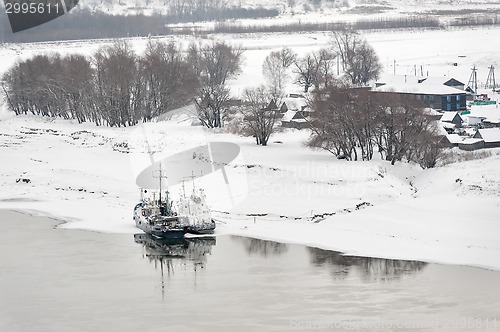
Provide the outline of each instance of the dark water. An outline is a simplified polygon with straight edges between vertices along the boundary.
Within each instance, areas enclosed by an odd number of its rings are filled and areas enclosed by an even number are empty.
[[[121,235],[54,229],[55,223],[46,219],[29,217],[18,213],[3,211],[0,216],[0,331],[289,331],[328,330],[347,331],[500,331],[500,273],[468,267],[428,264],[421,262],[349,257],[333,252],[297,245],[289,245],[247,238],[226,236],[169,243],[155,241],[143,234]]]

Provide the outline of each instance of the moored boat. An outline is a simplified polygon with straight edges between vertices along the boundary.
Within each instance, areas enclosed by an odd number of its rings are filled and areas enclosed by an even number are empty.
[[[175,213],[160,213],[161,208],[158,208],[158,203],[145,202],[143,201],[135,206],[134,211],[134,220],[137,227],[147,233],[159,238],[183,238],[186,231],[186,227],[180,223],[179,219]]]
[[[162,174],[161,165],[160,163],[159,172],[159,176],[156,177],[159,179],[159,190],[158,192],[141,189],[141,202],[136,205],[134,209],[134,214],[133,218],[137,227],[146,233],[159,238],[183,238],[187,230],[187,224],[183,224],[176,213],[173,208],[173,203],[170,199],[168,191],[165,191],[162,196],[162,189],[161,180],[166,177]]]
[[[211,218],[211,212],[209,207],[207,204],[204,190],[200,188],[196,189],[193,182],[193,187],[191,195],[186,196],[184,185],[177,208],[179,221],[186,226],[186,233],[201,235],[206,234],[213,234],[216,227],[215,221]]]

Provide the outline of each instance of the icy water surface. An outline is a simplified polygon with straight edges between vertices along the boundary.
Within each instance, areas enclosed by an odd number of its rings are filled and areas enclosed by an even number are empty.
[[[55,222],[3,210],[0,215],[0,331],[289,331],[330,330],[343,331],[500,331],[500,273],[468,267],[429,264],[421,262],[347,257],[338,253],[297,245],[289,245],[247,238],[226,236],[173,242],[158,242],[142,234],[103,234],[91,232],[54,229]]]

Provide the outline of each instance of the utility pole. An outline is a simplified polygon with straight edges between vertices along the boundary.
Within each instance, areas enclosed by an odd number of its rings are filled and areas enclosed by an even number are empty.
[[[494,67],[492,64],[489,68],[488,66],[489,71],[485,86],[486,89],[491,88],[494,92],[496,88],[496,84],[494,71]]]
[[[477,93],[477,70],[475,66],[472,69],[471,75],[469,79],[469,81],[467,87],[473,90],[473,92],[472,90],[474,97]]]

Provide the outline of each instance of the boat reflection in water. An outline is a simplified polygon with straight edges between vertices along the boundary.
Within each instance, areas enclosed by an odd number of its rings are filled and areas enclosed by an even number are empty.
[[[193,269],[195,273],[199,269],[205,268],[207,257],[211,254],[213,245],[216,245],[216,237],[173,238],[158,238],[148,234],[143,233],[134,235],[134,241],[139,244],[143,245],[144,249],[144,257],[155,264],[155,268],[160,268],[162,280],[162,294],[164,297],[165,283],[165,274],[169,277],[174,271],[174,261],[186,267],[189,263],[193,263]]]

